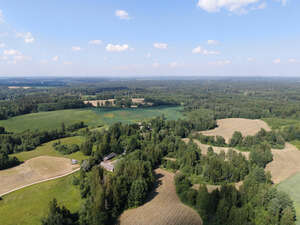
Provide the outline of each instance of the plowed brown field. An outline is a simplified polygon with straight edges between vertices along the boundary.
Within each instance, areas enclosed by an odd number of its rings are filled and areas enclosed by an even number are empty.
[[[157,188],[152,194],[151,199],[147,203],[142,206],[135,209],[131,209],[126,211],[121,215],[120,220],[120,225],[186,225],[201,225],[202,221],[198,213],[191,208],[183,204],[178,197],[176,193],[174,181],[174,174],[158,168],[155,172],[159,178],[159,183]]]
[[[254,135],[262,129],[262,128],[266,130],[266,131],[270,131],[271,130],[269,126],[264,121],[260,120],[255,120],[239,118],[231,118],[227,119],[222,119],[217,121],[217,123],[218,127],[212,130],[204,131],[200,132],[204,135],[209,136],[222,136],[226,140],[227,144],[235,131],[239,131],[241,132],[243,136],[252,135]]]

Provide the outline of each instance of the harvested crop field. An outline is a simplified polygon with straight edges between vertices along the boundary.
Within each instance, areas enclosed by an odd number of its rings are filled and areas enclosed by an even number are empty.
[[[300,172],[300,151],[293,145],[289,143],[286,143],[285,148],[282,150],[272,150],[273,157],[273,161],[267,165],[266,170],[271,172],[273,183],[277,184],[285,180],[294,175],[298,172]]]
[[[199,140],[193,139],[193,142],[201,149],[201,153],[205,155],[207,154],[207,151],[209,147],[212,147],[215,153],[219,154],[222,150],[223,151],[227,154],[227,153],[229,150],[230,149],[239,153],[241,153],[247,158],[245,159],[249,159],[250,152],[246,152],[240,151],[236,149],[227,147],[221,147],[211,146],[206,144],[202,144]],[[191,140],[189,138],[186,138],[182,139],[185,143],[187,143]]]
[[[204,135],[211,136],[223,136],[227,143],[228,143],[234,132],[237,131],[241,132],[243,136],[252,135],[254,135],[262,129],[262,128],[266,130],[266,131],[270,131],[271,130],[267,123],[261,120],[255,120],[239,118],[230,118],[228,119],[222,119],[217,121],[217,123],[218,127],[212,130],[204,131],[200,132]]]
[[[19,188],[37,182],[60,176],[67,174],[71,172],[79,167],[78,165],[71,165],[70,159],[63,158],[57,157],[44,156],[40,156],[26,161],[22,164],[18,166],[13,168],[0,171],[0,181],[1,179],[0,188],[0,196],[5,193],[11,190]]]
[[[151,200],[142,206],[135,209],[131,209],[126,211],[121,215],[120,220],[120,225],[183,225],[181,224],[190,225],[201,225],[202,221],[200,217],[197,212],[182,203],[181,202],[176,193],[174,181],[174,174],[161,169],[157,169],[156,173],[159,178],[159,182],[158,186],[154,192],[152,193]]]

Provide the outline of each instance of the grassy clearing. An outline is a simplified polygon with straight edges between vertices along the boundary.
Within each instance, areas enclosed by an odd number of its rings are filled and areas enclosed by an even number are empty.
[[[101,125],[110,125],[117,122],[131,123],[152,118],[163,114],[169,119],[177,119],[183,116],[180,111],[182,108],[180,107],[154,107],[150,108],[124,109],[95,109],[97,108],[89,109],[79,109],[63,110],[48,112],[33,113],[25,115],[15,117],[5,120],[0,121],[0,126],[5,127],[8,131],[17,133],[29,129],[33,130],[38,129],[46,130],[60,128],[62,123],[64,123],[67,125],[82,121],[91,127],[97,127]]]
[[[272,130],[276,130],[278,129],[280,130],[287,126],[292,126],[290,125],[296,126],[300,126],[300,121],[295,119],[289,119],[273,118],[265,118],[261,120],[265,121],[272,129]]]
[[[95,112],[91,110],[81,109],[73,109],[71,110],[61,110],[57,111],[45,112],[33,113],[15,117],[5,120],[0,121],[0,126],[5,127],[8,131],[13,132],[21,132],[28,129],[34,130],[39,129],[43,130],[54,129],[61,127],[61,124],[64,123],[67,125],[74,124],[74,123],[82,121],[89,125],[94,126],[101,124],[100,116],[95,113]]]
[[[300,191],[299,193],[300,185],[300,173],[297,173],[297,174],[282,182],[278,185],[278,189],[288,193],[294,202],[295,207],[298,220],[297,219],[296,225],[300,225]]]
[[[132,123],[149,119],[159,116],[164,115],[167,119],[174,120],[178,119],[183,117],[182,112],[181,114],[182,107],[153,107],[151,108],[136,108],[122,109],[118,109],[114,110],[101,108],[99,109],[92,109],[99,115],[100,115],[104,123],[109,125],[118,122],[128,123]]]
[[[22,152],[10,155],[12,156],[16,156],[20,161],[24,161],[40,156],[49,156],[62,157],[79,160],[80,161],[87,158],[87,156],[84,156],[80,151],[69,155],[64,155],[60,153],[57,151],[52,147],[53,143],[57,142],[59,140],[56,140],[49,142],[42,145],[38,147],[34,150],[26,152]],[[74,136],[76,137],[71,137],[60,139],[61,143],[64,144],[76,144],[80,145],[84,141],[84,137],[78,136]]]
[[[82,203],[79,190],[76,186],[72,185],[72,180],[74,175],[75,177],[77,173],[58,179],[46,182],[28,187],[4,196],[0,203],[0,217],[1,225],[41,225],[41,218],[47,214],[49,201],[54,198],[58,199],[59,203],[64,205],[73,212],[77,211]]]

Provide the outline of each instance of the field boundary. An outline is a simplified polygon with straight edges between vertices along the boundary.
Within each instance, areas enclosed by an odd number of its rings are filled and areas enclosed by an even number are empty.
[[[0,198],[6,195],[21,189],[37,184],[42,183],[44,182],[53,180],[67,176],[76,172],[80,170],[80,168],[78,168],[74,170],[65,174],[57,176],[50,178],[45,179],[40,181],[34,182],[33,183],[21,186],[22,187],[15,188],[9,191],[2,194],[0,194]]]

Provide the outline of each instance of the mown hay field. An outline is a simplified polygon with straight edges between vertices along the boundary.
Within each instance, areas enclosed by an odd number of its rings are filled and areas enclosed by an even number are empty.
[[[262,128],[266,130],[266,131],[270,131],[271,130],[267,123],[261,120],[255,120],[239,118],[230,118],[228,119],[222,119],[217,121],[217,123],[218,127],[212,130],[204,131],[200,132],[204,135],[209,136],[223,136],[227,143],[228,143],[234,132],[237,131],[241,132],[243,136],[252,135],[254,135],[259,132]]]
[[[201,225],[202,221],[199,215],[196,211],[189,207],[183,204],[178,197],[175,189],[174,178],[174,174],[161,169],[157,169],[156,173],[159,178],[158,186],[155,190],[147,203],[142,206],[135,209],[130,209],[126,211],[121,215],[120,220],[120,225],[183,225],[181,224],[190,225]]]
[[[16,132],[16,133],[24,131],[28,129],[33,130],[39,129],[44,130],[55,129],[60,128],[62,123],[65,123],[65,125],[69,125],[78,122],[82,121],[86,124],[92,127],[95,127],[103,125],[110,125],[117,122],[130,123],[136,122],[144,120],[150,119],[157,116],[165,115],[167,119],[177,119],[183,117],[180,111],[182,108],[180,107],[153,107],[149,108],[123,109],[104,109],[102,108],[98,109],[94,108],[88,109],[75,109],[46,112],[33,113],[19,116],[11,118],[7,120],[0,120],[0,126],[4,127],[10,132]]]
[[[28,187],[9,194],[5,196],[0,201],[0,225],[41,225],[41,218],[47,215],[49,202],[54,198],[58,199],[59,203],[64,205],[73,212],[75,212],[79,210],[82,203],[80,196],[80,192],[77,186],[72,185],[72,181],[74,176],[78,176],[78,171],[77,173],[58,179],[45,182]]]
[[[8,169],[0,171],[0,196],[12,190],[24,187],[31,184],[60,176],[66,175],[79,168],[79,165],[72,165],[70,159],[58,157],[46,156],[40,156],[26,161],[18,166]]]

